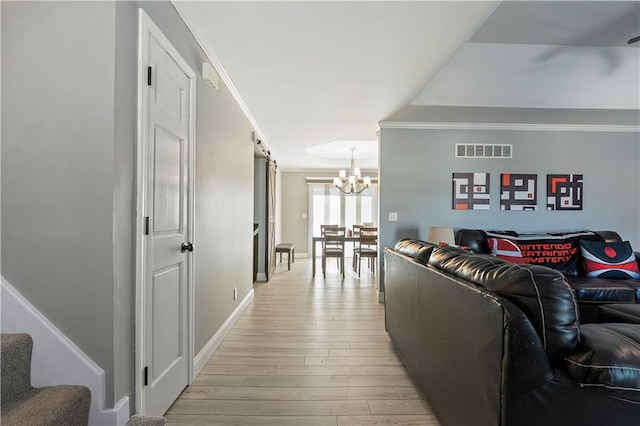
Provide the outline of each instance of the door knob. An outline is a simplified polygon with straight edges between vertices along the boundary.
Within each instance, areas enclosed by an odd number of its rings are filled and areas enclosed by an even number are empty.
[[[193,244],[190,242],[185,242],[187,243],[182,243],[181,248],[181,250],[183,253],[187,251],[192,252],[193,252]]]

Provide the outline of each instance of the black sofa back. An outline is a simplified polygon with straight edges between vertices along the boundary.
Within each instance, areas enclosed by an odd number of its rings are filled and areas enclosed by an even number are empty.
[[[595,426],[610,424],[629,426],[638,424],[640,405],[621,398],[604,395],[576,382],[547,355],[560,353],[572,346],[576,336],[573,326],[575,308],[568,299],[564,284],[554,270],[547,275],[548,268],[525,267],[517,271],[501,262],[487,265],[489,272],[480,271],[482,263],[494,259],[468,255],[455,248],[426,245],[424,250],[420,249],[421,242],[406,242],[397,251],[386,248],[385,253],[385,322],[388,333],[411,375],[442,425],[463,426],[501,425],[534,426],[544,425]],[[433,250],[426,265],[410,255],[424,252]],[[531,321],[524,310],[541,313],[546,317]],[[538,286],[526,281],[525,270],[532,273]],[[541,287],[562,287],[548,292]],[[542,333],[546,335],[546,351],[541,338]],[[540,320],[537,331],[532,324]]]
[[[476,255],[467,251],[447,246],[435,247],[427,263],[443,271],[486,288],[499,294],[516,305],[528,317],[537,333],[546,352],[551,359],[560,357],[571,351],[579,342],[578,310],[574,292],[561,273],[548,268],[535,265],[518,265],[487,255]]]
[[[466,253],[454,248],[433,246],[427,243],[406,241],[398,245],[398,251],[386,250],[385,255],[385,275],[388,292],[385,293],[385,314],[387,330],[398,348],[403,361],[422,390],[434,411],[443,425],[498,425],[505,416],[503,398],[514,399],[544,385],[553,377],[553,370],[537,332],[523,311],[510,301],[485,287],[459,279],[453,274],[439,269],[438,261],[449,264],[444,269],[455,270],[455,262],[446,262],[447,254]],[[411,255],[425,254],[426,250],[433,251],[427,265]],[[526,366],[520,374],[505,374],[518,366]],[[473,269],[460,264],[460,271]],[[504,345],[504,339],[509,340],[509,345]],[[425,251],[418,249],[423,244]]]

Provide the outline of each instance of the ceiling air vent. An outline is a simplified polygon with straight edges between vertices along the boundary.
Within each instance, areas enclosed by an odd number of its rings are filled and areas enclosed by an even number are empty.
[[[455,158],[512,158],[512,144],[455,144]]]

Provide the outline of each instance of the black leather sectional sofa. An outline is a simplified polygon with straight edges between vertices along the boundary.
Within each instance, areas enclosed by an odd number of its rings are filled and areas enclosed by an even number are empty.
[[[385,300],[386,328],[406,366],[442,425],[587,426],[615,425],[626,426],[640,425],[640,325],[624,323],[580,324],[576,293],[562,274],[546,267],[534,265],[517,265],[486,255],[480,255],[449,246],[441,247],[414,240],[401,240],[394,249],[385,249]]]
[[[640,303],[640,279],[619,279],[586,277],[582,265],[582,260],[579,255],[577,265],[573,274],[565,274],[568,283],[574,288],[579,305],[582,323],[593,322],[599,322],[600,304]],[[504,234],[508,239],[509,235],[518,236],[527,234],[519,234],[515,231],[487,231],[475,229],[463,229],[456,230],[455,238],[458,245],[469,247],[476,253],[491,253],[487,243],[487,232],[494,232]],[[594,235],[584,237],[592,240],[613,243],[624,241],[616,231],[606,231],[591,231]],[[640,266],[640,253],[636,252],[636,260]],[[579,231],[584,233],[589,231]]]

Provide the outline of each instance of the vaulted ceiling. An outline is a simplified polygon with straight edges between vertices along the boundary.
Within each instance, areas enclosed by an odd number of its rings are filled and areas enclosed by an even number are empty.
[[[627,40],[640,34],[640,2],[545,1],[393,1],[259,2],[175,1],[175,6],[241,104],[259,135],[284,170],[347,168],[353,145],[358,167],[373,169],[377,168],[376,124],[405,105],[493,106],[547,108],[640,109],[640,43],[628,45]]]

